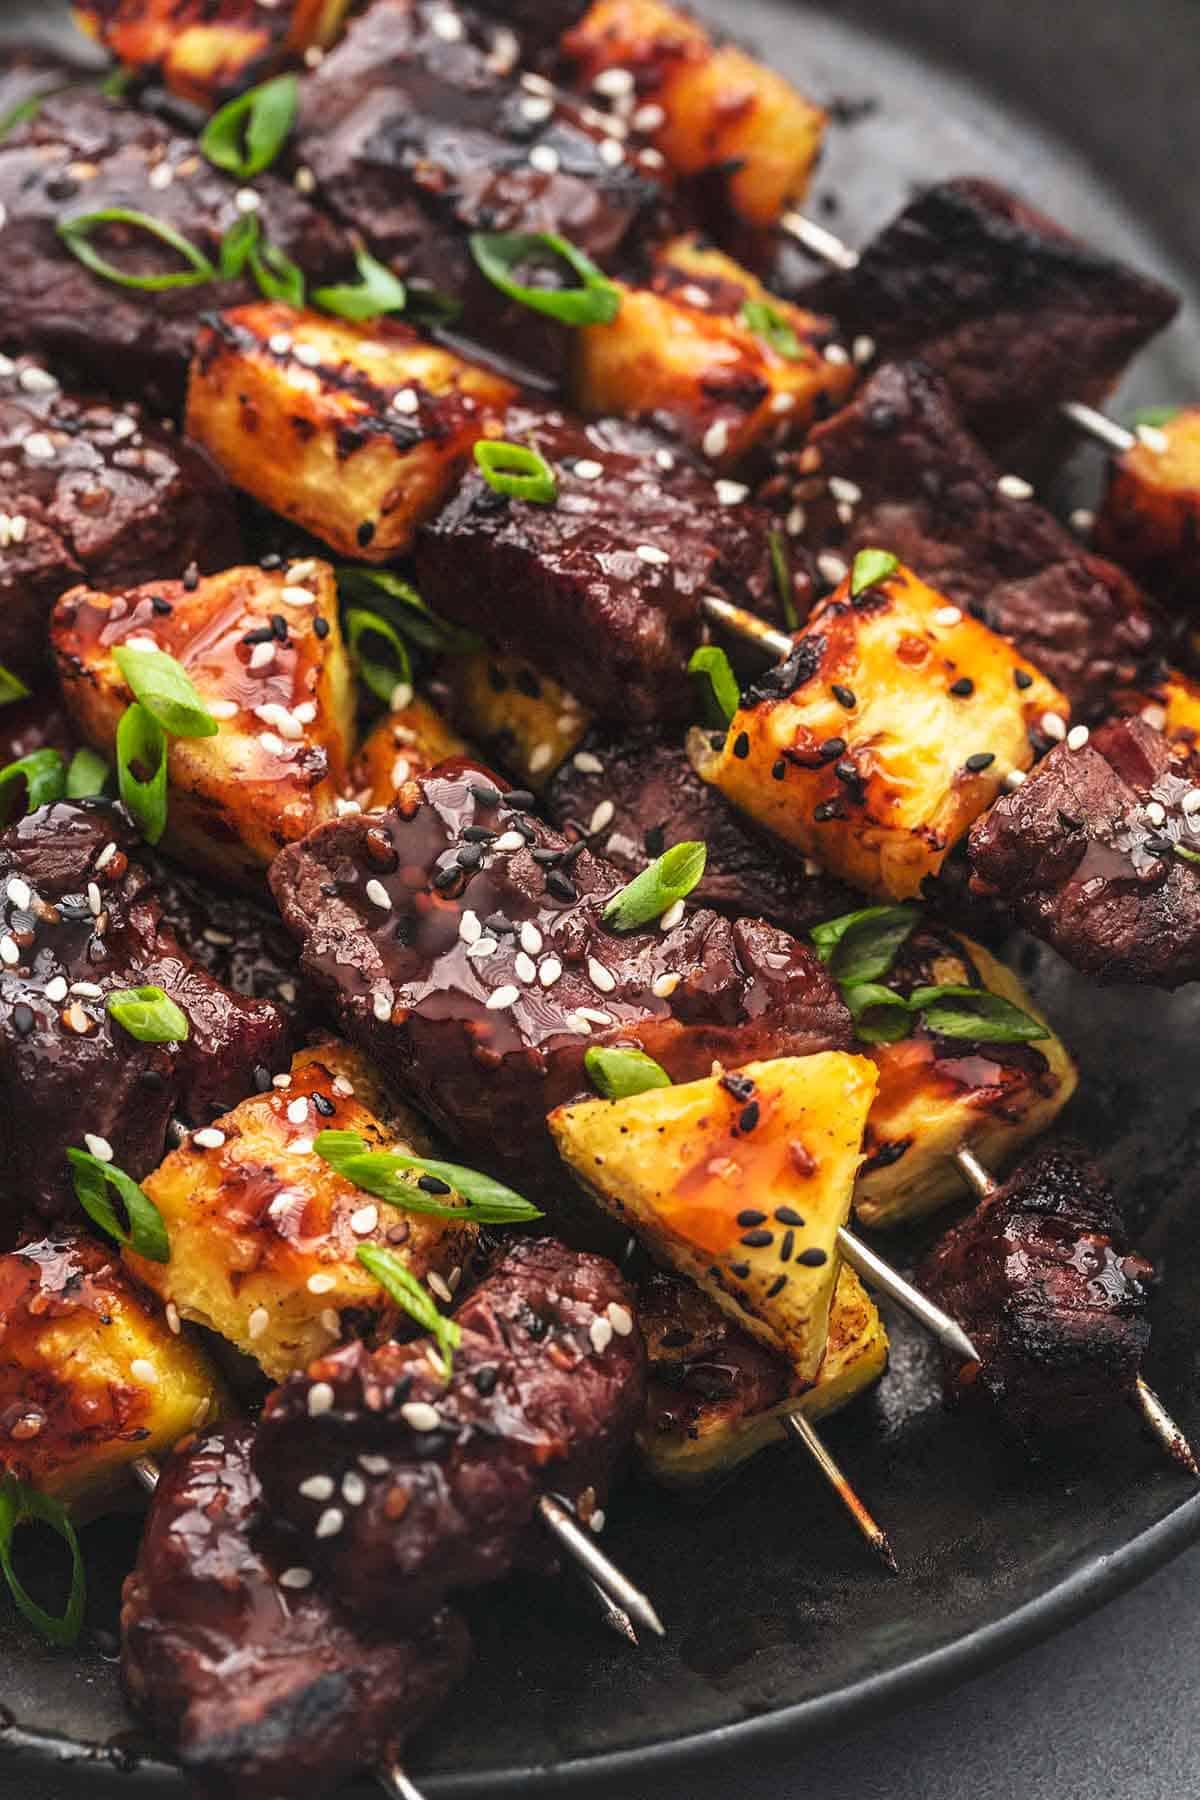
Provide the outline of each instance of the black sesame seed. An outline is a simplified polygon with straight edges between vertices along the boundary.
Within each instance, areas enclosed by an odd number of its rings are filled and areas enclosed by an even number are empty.
[[[648,828],[645,832],[643,838],[644,847],[647,855],[656,858],[664,853],[665,847],[665,829],[661,824]]]
[[[473,782],[468,785],[468,791],[478,804],[489,807],[499,806],[503,797],[499,789],[490,783],[480,782]]]
[[[763,1248],[768,1247],[774,1242],[774,1233],[768,1229],[756,1229],[744,1233],[740,1239],[741,1244],[748,1248]]]
[[[802,1251],[795,1259],[798,1264],[810,1267],[821,1267],[828,1261],[827,1253],[822,1249],[814,1247]]]
[[[186,592],[193,592],[197,589],[200,579],[200,573],[197,564],[193,561],[185,571],[182,577],[182,584]]]
[[[500,694],[506,692],[509,684],[506,675],[496,664],[490,663],[488,667],[488,675],[489,683],[494,692]]]
[[[779,1254],[779,1260],[785,1262],[789,1261],[795,1244],[795,1235],[793,1230],[789,1229],[784,1235],[780,1243]]]
[[[821,762],[833,762],[842,757],[846,750],[847,744],[844,738],[835,736],[825,741],[820,747],[818,752]]]
[[[737,1101],[745,1103],[752,1099],[755,1093],[755,1084],[752,1078],[738,1073],[728,1073],[720,1077],[719,1084]]]
[[[485,927],[493,934],[511,934],[515,932],[516,928],[513,922],[500,912],[495,912],[484,920]]]
[[[530,790],[512,789],[504,798],[504,803],[511,809],[517,811],[529,811],[534,810],[536,805],[535,797]]]
[[[900,1139],[884,1144],[863,1163],[863,1173],[891,1166],[897,1162],[906,1154],[912,1143],[912,1139]]]
[[[554,849],[543,847],[532,850],[532,859],[540,866],[547,868],[556,867],[561,862],[564,852]]]
[[[261,1094],[270,1090],[272,1086],[272,1077],[269,1068],[262,1064],[254,1066],[253,1079],[256,1091]]]
[[[485,1397],[490,1396],[495,1390],[499,1380],[499,1368],[494,1365],[486,1365],[478,1368],[474,1371],[472,1379],[478,1393]]]
[[[805,1222],[803,1217],[795,1209],[788,1206],[781,1206],[774,1210],[774,1218],[782,1224],[794,1226],[803,1226]]]
[[[839,684],[833,684],[831,690],[834,696],[842,706],[848,709],[854,709],[857,704],[856,695],[849,687]]]
[[[463,829],[462,836],[467,843],[484,844],[494,841],[497,835],[495,830],[480,826],[470,825]]]
[[[460,868],[471,870],[478,867],[482,861],[483,853],[483,847],[478,843],[468,843],[461,846],[456,853],[456,861]]]
[[[440,1178],[429,1174],[423,1174],[418,1178],[417,1186],[423,1191],[429,1194],[442,1196],[448,1194],[452,1191],[450,1185]]]
[[[323,1117],[333,1117],[336,1111],[335,1105],[326,1095],[319,1093],[314,1093],[313,1100],[316,1111]]]
[[[356,533],[357,541],[360,547],[367,547],[372,541],[376,532],[376,527],[374,522],[370,520],[364,520],[358,525]]]
[[[243,635],[241,642],[246,645],[257,646],[274,641],[275,633],[269,624],[255,629]]]
[[[173,605],[162,596],[152,596],[151,605],[155,614],[159,616],[170,616],[173,612]]]
[[[413,1376],[409,1373],[398,1380],[392,1394],[392,1406],[399,1406],[405,1403],[410,1395],[413,1384]]]
[[[740,1130],[745,1133],[753,1132],[759,1122],[760,1114],[760,1108],[757,1100],[752,1100],[744,1109],[739,1118],[738,1125]]]
[[[313,626],[313,630],[315,635],[322,640],[328,636],[330,629],[329,621],[322,616],[318,616],[314,619]]]
[[[730,1272],[737,1280],[744,1280],[748,1279],[751,1273],[750,1265],[746,1263],[734,1263],[730,1265]]]
[[[142,1086],[152,1091],[161,1090],[165,1084],[163,1074],[158,1069],[145,1069],[138,1078]]]
[[[12,1019],[14,1028],[18,1034],[23,1037],[28,1035],[32,1031],[35,1021],[35,1016],[32,1008],[22,1001],[13,1008]]]
[[[531,699],[536,700],[540,699],[542,691],[541,685],[533,671],[521,668],[514,677],[514,684],[519,692]]]
[[[949,693],[956,697],[969,697],[974,691],[974,684],[970,677],[963,676],[954,681],[949,688]]]
[[[764,1212],[754,1209],[745,1209],[736,1216],[736,1223],[743,1228],[749,1228],[766,1223],[767,1216]]]
[[[281,614],[275,613],[270,616],[270,623],[273,634],[276,640],[284,645],[288,642],[289,629],[287,619]]]
[[[458,882],[463,872],[455,863],[438,870],[434,876],[432,884],[439,892],[448,890]]]
[[[693,1341],[694,1332],[681,1328],[676,1328],[664,1333],[659,1340],[660,1347],[666,1349],[683,1348]]]
[[[1014,672],[1014,682],[1017,690],[1026,690],[1033,685],[1033,675],[1026,670],[1017,668]]]
[[[773,765],[771,772],[773,779],[779,781],[785,778],[787,769],[787,765],[785,761],[781,759]]]
[[[970,772],[975,773],[984,771],[994,763],[996,754],[988,752],[980,752],[973,754],[966,759],[964,767]]]
[[[566,901],[575,901],[578,897],[577,890],[573,882],[559,870],[555,869],[551,871],[546,880],[547,891]]]
[[[821,803],[816,806],[813,813],[814,822],[822,823],[838,818],[840,814],[839,804],[837,800],[830,800]]]
[[[743,731],[738,734],[732,746],[732,754],[739,759],[747,759],[750,752],[750,741],[747,733]]]
[[[780,1293],[787,1284],[789,1277],[785,1274],[781,1274],[775,1280],[767,1291],[765,1297],[768,1299],[774,1299]]]
[[[271,552],[263,555],[259,560],[259,566],[263,571],[268,572],[280,569],[284,560],[279,553]]]

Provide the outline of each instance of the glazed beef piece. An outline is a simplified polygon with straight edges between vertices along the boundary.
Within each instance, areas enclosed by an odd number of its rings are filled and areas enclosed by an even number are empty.
[[[516,407],[508,415],[505,436],[539,451],[557,474],[558,498],[551,506],[511,498],[494,491],[477,468],[470,469],[454,497],[417,538],[416,563],[422,594],[434,610],[514,653],[534,655],[538,665],[603,716],[633,722],[691,718],[695,701],[686,670],[690,656],[706,637],[700,599],[713,592],[773,617],[776,602],[769,557],[768,520],[757,507],[721,507],[715,485],[650,430],[612,420],[585,423],[558,412]]]
[[[999,801],[973,828],[968,843],[973,889],[1004,904],[1015,921],[1043,939],[1079,970],[1107,983],[1134,982],[1172,989],[1200,977],[1200,866],[1200,809],[1190,803],[1200,781],[1200,765],[1175,753],[1165,738],[1138,717],[1105,724],[1078,751],[1059,744],[1019,788]]]
[[[117,205],[140,211],[170,226],[215,264],[223,235],[243,215],[236,202],[240,183],[208,162],[194,141],[178,134],[161,120],[104,98],[96,90],[74,89],[44,101],[37,114],[0,142],[0,201],[6,217],[0,266],[0,345],[11,350],[31,350],[64,359],[105,390],[133,396],[154,411],[176,412],[181,404],[198,320],[206,313],[259,297],[252,276],[152,292],[131,288],[92,274],[57,234],[57,223]],[[351,271],[354,263],[342,232],[284,180],[267,172],[254,178],[262,235],[300,266],[314,282]],[[91,247],[128,273],[175,273],[182,267],[179,256],[145,231],[111,225],[92,236]]]
[[[690,765],[679,734],[648,727],[618,732],[594,728],[578,752],[561,766],[547,787],[544,804],[551,821],[570,836],[583,837],[629,880],[675,842],[703,841],[709,850],[704,876],[692,896],[694,902],[733,917],[756,916],[803,938],[815,924],[855,909],[861,902],[855,892],[790,852],[787,846],[759,835],[713,786],[702,781]]]
[[[352,1775],[389,1760],[463,1674],[470,1650],[466,1630],[456,1615],[445,1611],[417,1620],[407,1637],[386,1636],[338,1609],[294,1559],[296,1546],[264,1519],[259,1485],[251,1465],[252,1430],[231,1425],[186,1443],[168,1463],[154,1496],[136,1568],[124,1583],[122,1675],[136,1714],[178,1756],[199,1800],[246,1800],[331,1793]]]
[[[1111,562],[1088,552],[1056,518],[1009,482],[960,422],[945,382],[921,362],[882,367],[841,411],[813,433],[808,449],[792,461],[797,478],[789,494],[802,508],[803,530],[798,542],[813,560],[830,551],[847,563],[865,546],[884,546],[931,585],[1012,642],[1069,696],[1075,709],[1087,717],[1105,709],[1112,686],[1129,681],[1154,647],[1161,628],[1137,582]]]
[[[454,327],[510,353],[543,376],[562,369],[574,349],[572,329],[507,298],[479,272],[467,242],[470,232],[557,233],[606,269],[636,258],[642,240],[663,228],[664,190],[662,172],[628,151],[584,103],[523,84],[514,73],[513,35],[456,8],[450,0],[374,0],[307,80],[294,144],[297,157],[316,176],[318,196],[344,223],[362,232],[375,253],[416,288],[430,288],[460,304]],[[544,286],[547,276],[534,273],[530,284]]]
[[[57,1221],[79,1217],[64,1150],[70,1145],[85,1147],[87,1134],[107,1141],[117,1166],[138,1180],[161,1161],[172,1116],[199,1127],[237,1103],[281,1065],[285,1024],[273,1004],[236,997],[193,962],[177,942],[145,871],[132,859],[139,843],[122,810],[102,802],[63,803],[43,808],[0,832],[0,1142],[10,1193],[26,1212]],[[139,986],[160,986],[189,1016],[190,1036],[180,1045],[138,1041],[106,1013],[105,995]]]
[[[140,409],[67,394],[44,366],[30,358],[0,358],[0,468],[4,489],[4,515],[0,521],[0,664],[28,680],[49,664],[48,617],[54,600],[80,582],[113,592],[140,581],[178,577],[193,562],[207,572],[241,560],[241,538],[231,493],[204,453],[183,439],[148,423]]]
[[[345,1345],[283,1384],[268,1400],[253,1454],[268,1506],[294,1528],[298,1555],[316,1568],[351,1608],[401,1628],[428,1615],[452,1591],[499,1579],[518,1562],[545,1555],[536,1526],[536,1504],[543,1491],[563,1494],[586,1518],[606,1494],[611,1476],[628,1448],[644,1402],[644,1350],[626,1283],[604,1258],[573,1253],[552,1239],[523,1239],[510,1250],[454,1315],[462,1333],[448,1380],[427,1339],[370,1350],[360,1342]]]
[[[1039,1150],[969,1216],[943,1238],[926,1263],[919,1285],[965,1327],[982,1356],[980,1365],[952,1372],[952,1394],[991,1400],[1019,1436],[1026,1438],[1094,1425],[1111,1416],[1114,1405],[1132,1396],[1150,1334],[1146,1285],[1154,1271],[1131,1250],[1115,1200],[1103,1174],[1085,1157],[1071,1150]]]
[[[269,879],[286,924],[302,943],[302,973],[343,1029],[439,1127],[487,1166],[504,1165],[526,1182],[539,1169],[552,1183],[561,1169],[544,1124],[548,1110],[590,1089],[583,1062],[589,1044],[640,1044],[679,1081],[707,1075],[715,1058],[729,1065],[850,1045],[850,1018],[813,951],[768,924],[695,909],[667,932],[654,925],[619,933],[602,923],[603,906],[624,883],[612,865],[530,817],[528,794],[504,796],[484,773],[467,764],[445,764],[424,779],[407,784],[392,809],[328,823],[276,858]]]
[[[639,1319],[647,1345],[648,1387],[643,1430],[648,1436],[683,1436],[696,1420],[710,1414],[714,1401],[724,1404],[729,1424],[764,1412],[788,1396],[794,1376],[786,1361],[743,1332],[694,1283],[657,1269],[639,1289]]]
[[[1048,448],[1070,441],[1056,428],[1058,404],[1069,399],[1101,404],[1132,358],[1176,315],[1179,298],[1160,283],[1077,241],[1050,219],[995,183],[959,178],[927,188],[866,246],[856,270],[826,274],[802,293],[803,305],[834,314],[844,333],[869,335],[886,358],[920,357],[946,378],[964,421],[999,461],[1024,473],[1046,464]]]
[[[0,769],[38,750],[49,748],[59,750],[67,759],[79,745],[74,729],[61,707],[58,691],[41,690],[22,700],[0,707]]]

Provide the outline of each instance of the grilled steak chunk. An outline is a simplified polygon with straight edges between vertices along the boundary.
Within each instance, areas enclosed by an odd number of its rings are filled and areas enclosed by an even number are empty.
[[[616,868],[538,822],[471,764],[444,764],[431,775],[405,786],[395,806],[380,814],[352,815],[320,828],[276,858],[269,879],[286,924],[302,943],[301,971],[347,1033],[442,1130],[487,1163],[513,1167],[525,1180],[539,1166],[552,1181],[559,1165],[544,1123],[549,1109],[589,1090],[583,1059],[589,1044],[639,1044],[681,1081],[706,1075],[715,1057],[734,1067],[756,1059],[846,1047],[851,1037],[849,1016],[813,951],[765,923],[693,910],[666,933],[653,924],[618,934],[601,920],[606,901],[623,885]]]
[[[126,1580],[122,1613],[124,1685],[135,1710],[159,1738],[176,1750],[199,1800],[250,1800],[331,1792],[350,1776],[394,1757],[404,1739],[436,1706],[463,1673],[470,1649],[466,1630],[455,1614],[445,1611],[417,1620],[409,1637],[388,1637],[341,1613],[295,1560],[296,1546],[263,1517],[260,1487],[251,1467],[251,1428],[231,1425],[185,1444],[168,1464],[154,1497],[136,1569]]]
[[[633,1318],[631,1290],[604,1258],[573,1253],[549,1238],[517,1242],[456,1313],[462,1335],[449,1380],[431,1364],[429,1339],[368,1350],[361,1342],[344,1346],[284,1383],[268,1400],[253,1455],[268,1505],[294,1527],[300,1554],[327,1575],[332,1588],[356,1609],[396,1624],[423,1618],[453,1590],[499,1579],[518,1561],[544,1553],[533,1534],[537,1499],[546,1490],[564,1494],[589,1515],[630,1443],[644,1403],[644,1348]],[[358,1505],[314,1498],[304,1492],[325,1476],[344,1497],[347,1475],[364,1496]]]
[[[1003,464],[1026,472],[1047,462],[1047,447],[1063,438],[1055,429],[1058,404],[1069,399],[1100,404],[1136,353],[1175,316],[1179,297],[1158,282],[1079,242],[1050,219],[1001,187],[980,179],[957,179],[927,188],[866,246],[856,270],[824,275],[802,294],[802,304],[833,313],[844,332],[870,335],[886,358],[922,357],[948,381],[964,422]]]
[[[1160,628],[1138,584],[1116,565],[1088,552],[1054,516],[1010,485],[957,417],[946,382],[920,362],[882,367],[842,410],[813,433],[809,452],[794,460],[798,478],[793,493],[804,513],[802,544],[812,558],[831,550],[848,563],[862,547],[884,546],[934,587],[1012,642],[1056,684],[1086,716],[1104,709],[1112,686],[1129,680],[1153,648]]]
[[[1146,1285],[1154,1271],[1131,1250],[1112,1192],[1100,1171],[1083,1155],[1063,1150],[1041,1150],[1026,1160],[1006,1182],[945,1236],[926,1263],[920,1285],[966,1328],[981,1354],[981,1364],[962,1379],[956,1368],[953,1392],[992,1400],[1018,1435],[1027,1438],[1098,1423],[1133,1392],[1149,1337]]]
[[[640,1321],[646,1340],[649,1370],[646,1414],[641,1428],[646,1435],[681,1436],[718,1401],[726,1405],[730,1421],[755,1416],[782,1401],[793,1388],[794,1376],[786,1360],[744,1332],[694,1284],[666,1271],[654,1270],[641,1289]]]
[[[211,165],[193,142],[150,115],[108,100],[94,90],[73,90],[45,99],[37,114],[0,142],[0,202],[6,216],[0,265],[0,344],[11,350],[35,350],[70,362],[108,391],[132,395],[154,410],[176,412],[181,404],[198,321],[205,312],[255,299],[259,290],[250,275],[153,292],[121,285],[91,272],[69,249],[57,230],[60,223],[111,207],[133,208],[171,227],[215,265],[225,233],[244,215],[237,206],[238,180]],[[311,279],[335,278],[353,264],[341,232],[281,178],[265,172],[255,179],[261,235],[300,266]],[[92,249],[124,271],[138,274],[180,272],[180,255],[143,230],[123,225],[98,226],[89,241]]]
[[[1200,866],[1200,812],[1183,804],[1197,785],[1197,764],[1175,754],[1167,740],[1138,717],[1105,724],[1080,750],[1057,746],[1016,792],[1003,797],[972,829],[968,846],[973,872],[972,887],[1006,905],[1015,920],[1043,939],[1080,970],[1104,982],[1137,982],[1170,989],[1200,977]]]
[[[723,594],[763,613],[775,610],[765,516],[756,508],[719,506],[712,483],[650,431],[614,420],[585,423],[558,412],[518,407],[509,413],[505,437],[538,450],[557,474],[558,499],[547,506],[496,493],[478,469],[470,469],[454,497],[418,538],[416,557],[421,590],[433,609],[516,653],[536,652],[537,664],[603,716],[637,722],[691,716],[694,701],[687,673],[688,659],[706,636],[699,602],[705,593]]]
[[[140,409],[68,394],[42,365],[28,358],[0,358],[0,464],[5,470],[5,518],[0,521],[0,664],[29,680],[49,664],[48,616],[55,599],[79,582],[116,590],[139,581],[178,577],[193,561],[206,572],[240,560],[241,540],[231,494],[201,449],[147,422]]]
[[[10,1192],[22,1207],[50,1220],[79,1217],[64,1150],[92,1136],[107,1141],[116,1165],[138,1180],[161,1161],[172,1116],[201,1126],[254,1090],[256,1068],[275,1069],[284,1048],[284,1020],[270,1002],[243,1000],[219,984],[180,948],[144,870],[132,858],[138,842],[123,811],[102,802],[46,806],[0,833],[0,1144]],[[189,1037],[179,1044],[144,1043],[129,1034],[106,1012],[106,994],[145,985],[162,987],[189,1017]]]

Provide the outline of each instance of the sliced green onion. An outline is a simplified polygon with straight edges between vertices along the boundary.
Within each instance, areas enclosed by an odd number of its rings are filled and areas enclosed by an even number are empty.
[[[264,296],[300,308],[305,305],[305,277],[300,267],[277,246],[267,242],[261,242],[250,248],[248,261],[257,284]]]
[[[774,581],[787,628],[790,632],[799,629],[800,622],[795,600],[795,593],[787,546],[783,532],[777,528],[772,528],[768,533],[768,544]]]
[[[358,1247],[357,1259],[375,1278],[394,1302],[435,1339],[443,1359],[448,1381],[452,1368],[453,1354],[461,1342],[461,1328],[440,1312],[433,1297],[395,1253],[381,1246],[365,1244]]]
[[[762,300],[747,300],[742,308],[741,319],[748,329],[765,342],[776,352],[789,360],[799,360],[803,354],[803,348],[795,330],[784,315],[774,305]]]
[[[66,1649],[76,1645],[82,1625],[85,1601],[86,1581],[82,1553],[75,1528],[60,1502],[11,1476],[0,1479],[0,1566],[15,1606],[43,1637],[57,1648]],[[55,1532],[66,1545],[71,1557],[71,1583],[65,1611],[60,1615],[49,1614],[32,1598],[16,1574],[13,1557],[14,1538],[21,1524],[42,1523]]]
[[[987,990],[962,986],[948,985],[916,989],[909,997],[909,1008],[921,1013],[925,1028],[937,1036],[983,1042],[1017,1042],[1044,1039],[1051,1035],[1046,1026],[1004,998]]]
[[[1135,413],[1133,422],[1135,426],[1147,426],[1160,429],[1171,423],[1179,414],[1183,408],[1177,403],[1172,405],[1159,405],[1140,409]]]
[[[17,103],[0,117],[0,143],[17,127],[35,117],[46,99],[63,90],[61,86],[48,88]]]
[[[850,595],[855,598],[893,575],[900,567],[898,559],[890,553],[877,549],[869,548],[861,551],[855,556],[850,575]]]
[[[702,691],[707,720],[710,725],[722,727],[727,726],[740,705],[740,690],[727,654],[720,646],[707,645],[700,647],[693,653],[688,666],[689,674],[697,678]]]
[[[1173,847],[1174,854],[1183,860],[1195,864],[1200,864],[1200,853],[1190,849],[1177,842]]]
[[[298,106],[299,84],[295,74],[285,74],[258,85],[224,105],[211,117],[200,136],[200,147],[210,162],[244,180],[259,174],[275,160],[291,132]]]
[[[169,735],[188,738],[213,736],[219,731],[218,723],[208,711],[190,678],[177,660],[165,652],[122,645],[114,649],[114,658],[126,682],[137,700]]]
[[[674,845],[613,896],[604,908],[603,917],[605,923],[618,930],[630,930],[655,920],[693,890],[703,876],[707,857],[706,845],[702,842],[692,841]]]
[[[167,223],[135,209],[114,206],[58,221],[56,230],[72,254],[94,273],[116,284],[133,289],[153,292],[198,286],[216,279],[218,271],[208,257]],[[189,265],[187,269],[161,274],[136,274],[124,271],[94,248],[90,241],[91,234],[109,224],[124,224],[144,232],[174,251]]]
[[[53,749],[40,749],[5,766],[0,772],[0,823],[7,824],[12,816],[12,804],[23,782],[25,789],[25,813],[32,813],[42,806],[61,800],[66,792],[66,773],[61,753]]]
[[[100,82],[98,91],[105,98],[122,99],[138,77],[138,71],[135,67],[127,65],[118,65]]]
[[[641,1050],[592,1046],[586,1051],[584,1060],[587,1074],[602,1097],[613,1100],[626,1098],[647,1091],[672,1085],[671,1078],[658,1062]]]
[[[161,728],[150,712],[138,702],[126,709],[119,723],[116,739],[118,794],[148,844],[158,844],[165,828],[167,816],[167,739]],[[138,776],[134,765],[150,770],[147,776]]]
[[[844,915],[813,928],[810,934],[820,959],[843,988],[880,980],[891,968],[897,954],[916,926],[921,916],[918,907],[900,905],[871,907]]]
[[[187,1015],[160,987],[151,985],[125,990],[115,990],[108,993],[105,1000],[106,1010],[129,1035],[141,1042],[154,1043],[184,1042],[189,1036],[189,1021]]]
[[[104,758],[87,746],[75,751],[66,773],[66,797],[74,799],[95,796],[103,793],[111,777],[112,771]]]
[[[165,1264],[170,1261],[170,1242],[161,1214],[139,1185],[113,1164],[70,1146],[66,1153],[70,1163],[75,1194],[82,1208],[99,1228],[121,1245],[150,1261]],[[111,1187],[122,1203],[128,1220],[128,1228],[123,1222],[107,1190]]]
[[[409,284],[407,310],[409,318],[425,325],[430,329],[450,324],[459,317],[463,309],[462,304],[459,300],[431,288]]]
[[[357,1132],[329,1130],[316,1134],[313,1149],[336,1173],[366,1191],[401,1209],[432,1216],[491,1224],[518,1224],[542,1217],[542,1212],[508,1186],[481,1172],[459,1165],[392,1150],[371,1151]],[[464,1204],[456,1205],[425,1192],[403,1176],[411,1172],[430,1177],[455,1191]]]
[[[0,707],[30,696],[31,690],[21,679],[0,664]]]
[[[386,266],[362,247],[355,254],[359,283],[327,286],[313,291],[312,300],[314,305],[327,312],[352,321],[366,321],[389,313],[405,311],[408,298],[406,287]]]
[[[260,225],[257,213],[243,214],[227,229],[220,242],[218,253],[219,272],[224,279],[231,280],[241,276],[252,253],[259,241]]]
[[[894,990],[873,982],[864,982],[842,988],[843,998],[855,1022],[856,1034],[861,1041],[872,1043],[898,1041],[912,1033],[916,1020],[908,1001]]]
[[[476,233],[470,239],[471,250],[478,267],[493,284],[512,299],[568,325],[579,326],[612,323],[620,308],[620,291],[586,255],[566,239],[554,233]],[[525,285],[517,280],[513,271],[528,263],[551,267],[556,261],[564,264],[581,279],[578,287],[556,288]]]
[[[365,610],[378,610],[383,595],[384,603],[395,602],[386,615],[399,632],[423,648],[437,654],[449,652],[464,653],[483,648],[483,640],[436,617],[426,605],[416,588],[390,570],[359,565],[341,565],[336,570],[339,594],[343,601],[352,603],[366,599],[374,604]]]
[[[553,504],[557,498],[558,488],[556,473],[536,449],[503,440],[480,439],[474,445],[474,459],[488,485],[497,493],[543,505]]]
[[[344,623],[349,649],[359,675],[373,694],[388,706],[408,703],[395,700],[397,688],[412,688],[412,665],[407,646],[389,619],[374,611],[352,608],[346,612]],[[378,639],[395,655],[393,665],[370,654],[363,648],[363,639]]]

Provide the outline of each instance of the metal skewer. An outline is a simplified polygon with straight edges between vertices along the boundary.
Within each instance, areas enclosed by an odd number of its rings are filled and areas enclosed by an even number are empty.
[[[665,1628],[647,1596],[631,1582],[600,1549],[591,1533],[581,1527],[573,1511],[560,1498],[544,1494],[538,1501],[539,1516],[558,1541],[604,1593],[607,1600],[625,1612],[632,1620],[661,1637],[665,1636]]]
[[[1200,1465],[1186,1436],[1145,1380],[1139,1374],[1135,1390],[1137,1403],[1145,1423],[1173,1461],[1194,1477],[1200,1478]],[[969,1149],[962,1145],[954,1154],[956,1165],[971,1191],[982,1201],[998,1191],[999,1184],[994,1177]]]
[[[704,595],[701,600],[702,609],[709,620],[772,656],[781,659],[789,655],[794,647],[794,639],[786,633],[768,624],[749,611],[716,595]]]
[[[949,1353],[960,1358],[964,1365],[981,1360],[976,1347],[960,1325],[847,1228],[841,1227],[838,1234],[839,1246],[846,1260],[866,1282],[883,1292],[933,1335]]]
[[[865,1539],[891,1572],[898,1575],[899,1568],[888,1537],[858,1496],[840,1467],[826,1447],[809,1420],[800,1411],[785,1415],[784,1423],[792,1435],[802,1444],[836,1493]]]

